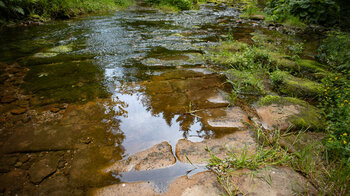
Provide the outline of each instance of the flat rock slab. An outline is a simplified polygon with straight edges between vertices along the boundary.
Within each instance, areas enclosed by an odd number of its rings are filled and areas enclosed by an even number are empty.
[[[173,154],[171,145],[167,142],[163,142],[161,143],[156,145],[144,151],[136,153],[125,160],[122,160],[115,163],[111,166],[110,166],[103,170],[106,172],[112,171],[123,172],[127,172],[132,170],[133,169],[140,171],[145,170],[150,170],[163,168],[168,167],[174,164],[175,164],[176,160]]]
[[[230,175],[230,182],[234,184],[236,188],[245,195],[273,196],[286,195],[317,195],[317,191],[305,178],[295,171],[290,168],[286,167],[273,167],[271,168],[261,169],[257,171],[252,179],[249,170],[239,170]]]
[[[207,108],[226,107],[228,104],[222,98],[218,98],[220,91],[219,89],[224,90],[225,86],[223,85],[226,80],[226,78],[213,74],[206,74],[201,72],[190,70],[183,70],[179,71],[175,70],[175,71],[166,72],[158,76],[154,76],[151,81],[144,82],[142,87],[145,91],[147,98],[145,101],[148,105],[152,107],[153,112],[157,114],[163,111],[168,116],[175,113],[184,113],[193,110]]]
[[[203,123],[213,130],[218,129],[222,130],[232,128],[243,128],[245,127],[244,123],[249,121],[247,115],[241,108],[237,107],[231,107],[229,108],[222,108],[210,109],[196,113],[198,116],[202,117],[203,121]]]
[[[150,182],[143,182],[125,183],[113,185],[105,187],[92,191],[89,195],[102,196],[110,196],[114,195],[127,196],[137,196],[142,195],[147,196],[151,195],[168,196],[214,196],[221,195],[225,192],[217,181],[216,175],[210,172],[201,172],[190,177],[186,176],[180,177],[172,182],[169,186],[166,192],[162,193]]]
[[[187,140],[183,139],[179,140],[176,146],[176,154],[179,161],[184,162],[188,162],[188,158],[192,163],[201,164],[206,163],[206,160],[210,158],[210,154],[206,151],[206,147],[219,158],[224,158],[227,154],[229,149],[234,151],[238,153],[242,151],[246,147],[250,153],[255,151],[256,142],[253,136],[253,133],[249,131],[236,131],[235,133],[229,134],[223,137],[219,138],[210,139],[206,139],[201,142],[194,142]]]

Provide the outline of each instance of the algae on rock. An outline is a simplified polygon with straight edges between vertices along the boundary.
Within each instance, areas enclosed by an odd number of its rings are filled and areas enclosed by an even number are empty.
[[[305,101],[296,98],[275,96],[271,95],[267,95],[259,100],[256,105],[258,115],[261,117],[262,122],[266,124],[267,128],[285,130],[291,126],[296,129],[308,128],[314,130],[323,130],[325,127],[325,119],[321,110],[311,105]]]
[[[323,85],[319,83],[302,78],[298,78],[293,76],[287,72],[283,71],[274,71],[270,76],[270,78],[276,89],[281,93],[289,96],[304,97],[309,97],[313,98],[318,96],[318,95],[322,93]]]

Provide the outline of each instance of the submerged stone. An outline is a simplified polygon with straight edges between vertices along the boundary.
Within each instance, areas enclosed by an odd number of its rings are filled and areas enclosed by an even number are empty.
[[[228,129],[235,130],[245,127],[245,123],[249,122],[247,114],[240,108],[238,107],[227,107],[229,108],[223,107],[225,108],[220,108],[210,109],[203,111],[198,112],[195,114],[199,116],[202,118],[202,122],[203,124],[208,126],[210,130],[221,132],[223,132]]]
[[[307,128],[316,130],[320,130],[324,129],[325,121],[324,117],[321,110],[313,106],[302,100],[296,98],[286,97],[282,97],[269,95],[262,98],[258,101],[256,110],[262,122],[263,126],[267,129],[273,130],[274,129],[285,130],[289,128]]]
[[[291,75],[287,72],[281,71],[276,71],[271,74],[270,78],[272,81],[275,87],[280,93],[291,96],[304,97],[317,97],[321,92],[322,94],[323,85],[319,83],[306,79],[302,78],[298,78]]]
[[[39,58],[49,58],[54,57],[58,55],[58,53],[49,52],[51,53],[47,52],[49,53],[40,52],[33,55],[35,56],[32,57]]]
[[[244,131],[236,131],[235,133],[229,134],[220,138],[206,139],[201,142],[194,142],[184,139],[179,140],[176,146],[176,155],[179,161],[184,162],[189,162],[196,164],[206,163],[210,157],[210,153],[206,149],[206,148],[216,156],[220,158],[224,158],[230,150],[240,153],[242,149],[247,148],[249,154],[255,151],[256,142],[253,135],[250,131],[246,130]]]
[[[43,179],[52,174],[57,170],[58,163],[60,159],[61,158],[59,153],[50,153],[43,158],[33,164],[29,170],[30,181],[36,184],[40,183]]]
[[[11,112],[11,114],[18,115],[25,113],[27,110],[27,108],[15,108],[17,109],[13,109],[9,112]]]
[[[142,60],[142,63],[147,66],[158,67],[166,67],[171,66],[169,67],[188,66],[193,66],[205,64],[205,62],[203,59],[201,54],[199,53],[186,53],[181,55],[165,56],[161,58],[149,58]]]
[[[40,52],[33,55],[33,57],[38,58],[49,58],[54,57],[61,53],[65,53],[73,51],[72,50],[72,46],[68,45],[64,45],[60,46],[57,46],[44,51],[45,52]]]
[[[60,45],[62,46],[58,46],[48,49],[47,52],[52,53],[62,53],[71,52],[72,50],[72,46],[70,45]]]
[[[144,151],[136,153],[125,160],[122,160],[115,163],[111,166],[110,166],[103,170],[106,172],[114,171],[119,172],[127,172],[132,170],[133,169],[140,171],[143,170],[149,170],[158,169],[171,166],[171,165],[175,164],[176,160],[172,152],[172,149],[168,142],[163,142],[161,143],[156,145]]]

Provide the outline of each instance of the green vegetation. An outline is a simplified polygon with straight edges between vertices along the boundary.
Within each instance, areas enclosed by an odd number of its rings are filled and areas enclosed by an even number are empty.
[[[293,21],[297,21],[301,20],[309,23],[320,24],[333,24],[337,23],[339,9],[339,5],[335,1],[331,0],[323,1],[325,0],[300,0],[302,1],[294,0],[270,0],[267,5],[265,12],[270,15],[273,20],[279,22],[284,22],[288,20]]]
[[[335,194],[340,195],[346,195],[350,193],[348,182],[350,178],[350,97],[350,68],[350,34],[332,30],[323,41],[317,51],[316,60],[304,59],[300,57],[304,49],[303,43],[295,41],[288,35],[257,33],[252,37],[254,44],[250,45],[236,41],[231,38],[220,45],[208,48],[206,59],[214,64],[227,68],[226,74],[229,82],[233,87],[231,101],[248,92],[257,92],[261,95],[273,93],[290,97],[283,97],[275,95],[268,95],[260,99],[257,105],[262,106],[274,104],[283,105],[296,105],[304,109],[297,115],[289,119],[298,131],[305,129],[322,131],[322,137],[304,142],[291,142],[288,148],[279,143],[280,147],[276,146],[276,142],[265,145],[259,147],[256,154],[250,154],[244,149],[241,154],[229,153],[226,159],[220,159],[213,154],[207,166],[217,173],[218,177],[228,194],[239,193],[237,187],[233,190],[228,176],[233,171],[239,169],[248,169],[255,171],[270,165],[287,165],[300,172],[317,187],[321,195]],[[302,100],[294,97],[304,98],[308,100],[312,99],[317,108]],[[299,137],[300,141],[308,137],[309,132],[305,132]],[[290,137],[297,137],[298,133],[292,133]],[[302,19],[312,23],[315,23],[310,19]],[[271,140],[269,135],[266,140]]]
[[[11,21],[21,20],[25,19],[36,20],[41,20],[61,18],[69,18],[80,14],[92,12],[104,11],[113,10],[119,7],[126,7],[132,4],[132,0],[101,0],[97,1],[91,0],[0,0],[0,23],[5,23]]]
[[[149,5],[153,6],[165,7],[170,10],[174,9],[177,10],[188,10],[193,8],[193,4],[191,0],[145,0],[145,2]]]
[[[328,123],[329,135],[328,141],[326,143],[327,146],[333,159],[345,161],[350,168],[350,137],[349,139],[350,131],[349,129],[350,125],[350,107],[349,103],[350,85],[349,67],[350,63],[349,45],[350,35],[346,33],[337,33],[331,32],[323,42],[319,48],[319,58],[324,62],[328,63],[328,64],[335,74],[327,77],[322,80],[325,85],[325,88],[323,94],[320,99],[321,105],[323,107],[329,121]]]
[[[278,92],[279,92],[285,95],[291,96],[302,97],[317,98],[322,92],[323,87],[322,84],[302,78],[298,78],[293,76],[287,72],[278,70],[278,71],[273,72],[270,77],[271,80]]]

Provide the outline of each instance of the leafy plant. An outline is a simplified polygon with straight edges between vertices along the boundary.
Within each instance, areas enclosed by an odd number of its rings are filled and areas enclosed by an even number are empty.
[[[332,32],[328,33],[327,38],[322,41],[322,43],[318,49],[318,53],[317,58],[321,61],[340,71],[349,71],[350,69],[350,34],[348,33],[336,31],[330,31]]]
[[[338,22],[338,18],[339,8],[338,4],[333,0],[271,0],[267,3],[267,7],[265,10],[267,13],[273,16],[273,19],[279,22],[282,22],[288,18],[292,15],[310,23],[319,24],[334,24]]]
[[[177,8],[181,10],[188,10],[192,8],[193,6],[193,4],[191,0],[145,0],[146,3],[150,5],[158,5],[162,6],[163,5],[168,6],[172,6]]]

